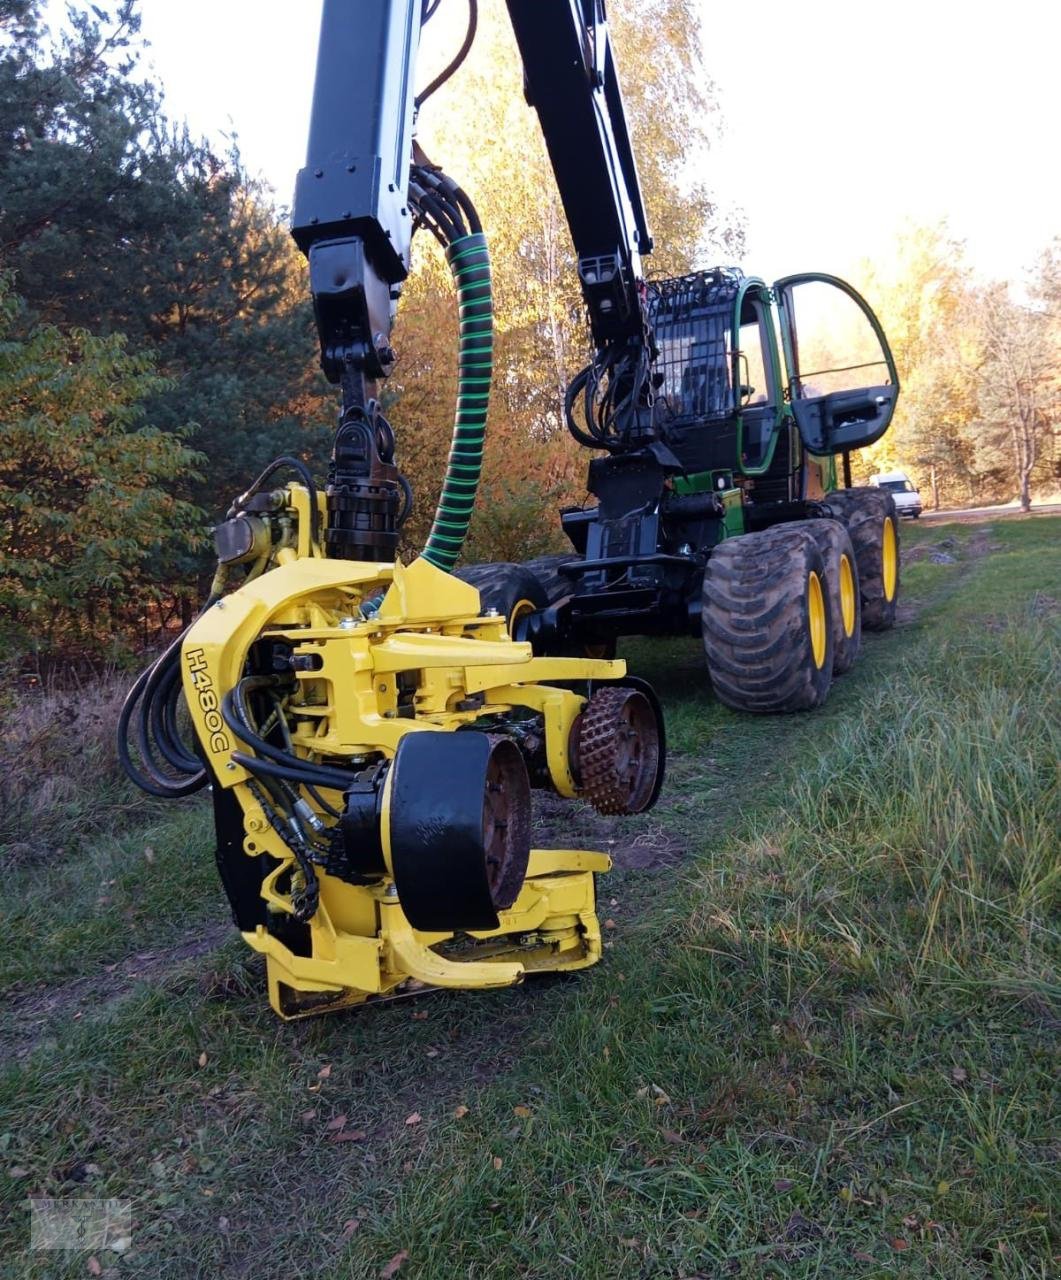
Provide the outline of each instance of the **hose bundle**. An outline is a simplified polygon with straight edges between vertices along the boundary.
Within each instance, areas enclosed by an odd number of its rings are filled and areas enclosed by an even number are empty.
[[[647,392],[651,375],[652,349],[650,344],[637,343],[630,346],[609,345],[602,348],[591,363],[572,378],[565,396],[565,418],[570,434],[583,446],[615,452],[630,448],[637,424],[639,410],[649,402]],[[580,411],[582,422],[576,420],[576,409]]]
[[[437,567],[449,572],[459,559],[472,515],[482,469],[488,403],[493,367],[493,303],[489,254],[479,218],[470,199],[454,182],[432,165],[413,165],[410,181],[410,202],[417,214],[417,226],[425,226],[443,246],[456,285],[459,311],[458,372],[457,400],[452,442],[437,509],[422,557]]]

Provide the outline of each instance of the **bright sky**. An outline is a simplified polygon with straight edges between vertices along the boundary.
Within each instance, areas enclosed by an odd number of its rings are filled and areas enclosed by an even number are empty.
[[[717,85],[726,122],[725,138],[709,157],[709,179],[723,201],[744,206],[749,228],[745,270],[770,279],[797,270],[823,270],[845,275],[860,258],[888,256],[905,218],[927,223],[946,216],[954,233],[968,242],[970,260],[981,273],[1016,280],[1061,227],[1061,108],[1058,95],[1061,8],[1049,0],[873,0],[759,0],[753,5],[724,0],[701,0],[707,70]],[[171,116],[187,118],[194,131],[214,136],[235,130],[249,168],[265,175],[285,203],[304,157],[321,0],[142,0],[143,28]],[[634,65],[636,50],[618,49],[619,67]]]

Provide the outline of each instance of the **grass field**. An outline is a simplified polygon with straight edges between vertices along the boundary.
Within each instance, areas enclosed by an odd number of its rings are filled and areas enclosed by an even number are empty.
[[[612,849],[618,868],[598,884],[609,949],[596,970],[493,994],[442,993],[290,1026],[268,1011],[259,964],[231,934],[211,858],[209,817],[201,803],[135,814],[85,767],[82,787],[63,791],[64,812],[90,815],[95,788],[111,819],[52,838],[65,852],[52,855],[22,829],[5,866],[0,1167],[0,1276],[275,1277],[580,1277],[1055,1277],[1060,1269],[1057,1091],[1061,1005],[1058,977],[1061,517],[905,529],[903,620],[895,632],[867,637],[863,657],[815,715],[757,719],[730,714],[709,696],[696,642],[631,643],[626,654],[663,696],[673,754],[665,796],[652,814],[618,821],[565,812],[563,838]],[[133,1202],[132,1242],[124,1253],[30,1253],[28,1196],[127,1198]]]

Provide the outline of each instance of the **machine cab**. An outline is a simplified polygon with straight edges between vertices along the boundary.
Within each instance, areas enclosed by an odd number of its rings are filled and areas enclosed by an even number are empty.
[[[794,422],[806,451],[819,457],[843,453],[875,442],[889,426],[899,389],[894,362],[878,320],[863,298],[843,280],[823,274],[792,275],[770,285],[727,268],[649,284],[649,313],[658,347],[656,415],[669,443],[689,472],[728,468],[756,478],[792,470],[795,455],[786,430]]]
[[[819,456],[840,454],[872,444],[883,435],[891,422],[900,388],[894,361],[879,321],[861,295],[842,279],[824,274],[800,274],[783,278],[773,285],[787,376],[786,395],[806,450]]]

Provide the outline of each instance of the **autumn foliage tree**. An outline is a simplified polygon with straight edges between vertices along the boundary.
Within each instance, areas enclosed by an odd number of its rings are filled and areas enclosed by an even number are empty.
[[[144,402],[165,388],[148,355],[130,353],[122,335],[95,336],[80,328],[65,332],[52,325],[22,326],[19,303],[6,279],[0,276],[0,560],[0,631],[6,655],[104,647],[130,623],[145,602],[156,601],[188,544],[196,542],[204,519],[196,507],[174,496],[175,486],[204,460],[184,443],[183,433],[162,431],[145,420]]]

